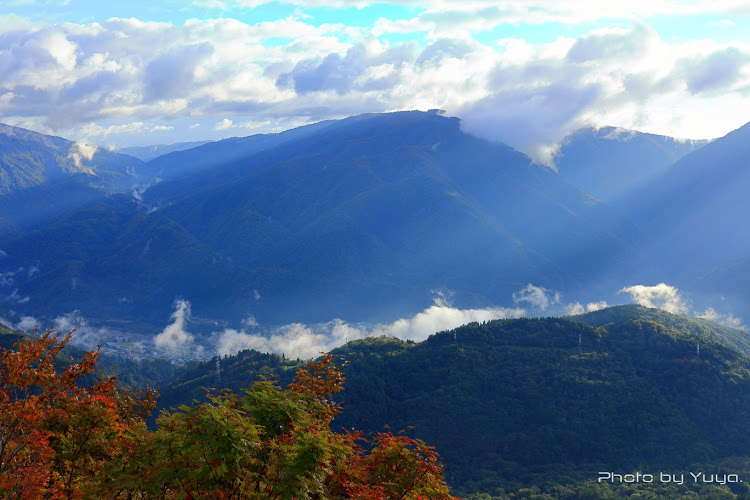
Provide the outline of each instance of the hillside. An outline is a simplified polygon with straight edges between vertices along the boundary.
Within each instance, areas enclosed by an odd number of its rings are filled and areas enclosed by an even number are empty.
[[[194,142],[185,142],[170,144],[161,144],[139,147],[127,147],[118,149],[118,152],[124,154],[135,157],[146,162],[150,161],[160,156],[174,152],[183,151],[201,146],[212,141],[196,141]]]
[[[605,324],[599,328],[565,318],[503,320],[471,325],[434,335],[418,344],[383,338],[356,340],[334,351],[345,364],[346,386],[341,398],[345,410],[333,425],[376,431],[387,425],[396,428],[414,426],[413,434],[435,445],[445,460],[447,482],[462,493],[512,491],[533,485],[548,489],[557,484],[574,487],[593,478],[590,471],[685,470],[698,465],[713,466],[730,457],[745,455],[750,444],[745,424],[750,415],[750,358],[709,338],[715,334],[699,322],[642,309],[613,309],[585,319]],[[250,351],[222,360],[222,385],[239,391],[261,373],[268,375],[283,365],[279,379],[285,384],[295,363]],[[181,398],[201,397],[201,386],[215,386],[215,361],[185,372],[178,380],[162,389],[166,401],[173,405]],[[685,325],[685,332],[671,327]],[[580,335],[582,352],[577,353]],[[695,351],[700,340],[700,357]]]
[[[154,182],[145,163],[136,158],[86,144],[46,135],[20,128],[0,124],[0,228],[0,238],[18,230],[25,230],[37,227],[62,213],[78,209],[111,193],[130,193],[138,186]]]
[[[594,196],[610,204],[619,205],[622,197],[638,189],[663,173],[684,156],[706,145],[708,141],[681,140],[669,137],[612,127],[605,127],[598,129],[584,128],[564,138],[554,159],[558,172],[577,186]]]
[[[630,320],[644,320],[660,324],[670,328],[698,338],[723,345],[750,357],[750,332],[725,326],[716,322],[685,315],[671,314],[659,309],[630,304],[610,307],[597,311],[569,317],[572,321],[580,321],[595,327],[599,327]]]
[[[750,171],[747,167],[747,158],[750,151],[750,124],[747,124],[681,159],[629,199],[632,217],[644,230],[649,239],[649,250],[659,249],[660,265],[667,273],[681,274],[692,279],[732,261],[750,256],[750,235],[736,229],[743,225],[750,208],[744,189],[750,182]],[[672,248],[679,248],[680,252],[668,252]]]

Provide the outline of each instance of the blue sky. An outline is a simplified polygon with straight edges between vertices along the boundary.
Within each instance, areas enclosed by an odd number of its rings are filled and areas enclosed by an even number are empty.
[[[610,125],[687,138],[714,138],[750,121],[750,2],[640,0],[620,2],[530,0],[522,1],[455,0],[381,2],[337,0],[187,0],[111,2],[88,0],[0,0],[0,121],[105,147],[142,145],[248,135],[279,130],[319,120],[367,112],[440,108],[461,119],[466,131],[509,144],[546,163],[552,163],[556,144],[567,134],[583,125]]]

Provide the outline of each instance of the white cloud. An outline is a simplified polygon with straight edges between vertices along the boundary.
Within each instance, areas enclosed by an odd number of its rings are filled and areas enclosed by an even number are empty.
[[[0,302],[8,302],[14,304],[23,304],[27,303],[31,300],[29,296],[22,296],[18,293],[18,289],[14,289],[11,294],[0,298]]]
[[[195,354],[190,352],[201,348],[194,343],[194,336],[185,330],[186,323],[188,322],[191,314],[191,307],[189,302],[181,299],[175,302],[175,310],[171,316],[173,322],[154,338],[154,344],[158,347],[166,349],[173,355],[186,354]]]
[[[722,314],[710,307],[703,312],[694,314],[700,318],[705,319],[719,323],[732,328],[741,329],[747,329],[740,318],[728,313],[726,314]]]
[[[586,305],[586,311],[589,312],[597,311],[609,307],[609,304],[605,301],[599,301],[597,302],[591,302]]]
[[[583,314],[587,312],[592,312],[600,310],[609,307],[609,304],[605,301],[599,301],[597,302],[591,302],[586,304],[585,306],[578,302],[570,304],[566,307],[566,313],[569,315],[574,315]]]
[[[689,308],[678,289],[664,283],[660,283],[652,286],[642,285],[635,285],[623,288],[619,292],[630,294],[634,302],[645,307],[658,308],[674,314],[688,314]]]
[[[224,118],[221,122],[220,122],[216,124],[215,129],[216,130],[226,130],[234,127],[233,122],[232,120]]]
[[[230,127],[254,130],[272,124],[281,125],[369,112],[440,108],[463,119],[466,130],[486,138],[503,141],[549,164],[558,140],[578,126],[593,123],[694,138],[715,137],[743,124],[750,111],[743,89],[750,87],[750,48],[741,43],[663,40],[646,24],[651,13],[710,11],[731,14],[732,3],[709,6],[661,1],[590,7],[589,2],[551,2],[539,0],[529,3],[501,3],[485,1],[431,3],[410,19],[381,19],[359,28],[335,23],[314,24],[301,11],[285,18],[252,24],[231,18],[186,21],[181,25],[115,18],[99,23],[44,26],[17,23],[18,29],[5,33],[0,41],[0,107],[6,122],[81,140],[93,137],[125,137],[163,129],[165,120],[191,120],[184,127],[220,122],[213,136]],[[646,19],[628,26],[597,29],[575,39],[562,36],[546,44],[513,39],[482,45],[471,34],[507,23],[576,22],[609,16]],[[416,32],[415,41],[392,44],[384,35],[396,32]]]
[[[14,284],[16,275],[24,271],[24,267],[20,267],[13,271],[9,271],[0,273],[0,286],[10,286]]]
[[[349,341],[370,336],[386,336],[418,341],[424,340],[430,335],[440,331],[449,330],[471,322],[481,322],[504,318],[519,317],[525,315],[525,310],[518,308],[459,309],[446,305],[441,301],[410,318],[402,318],[392,323],[370,326],[352,325],[337,318],[324,324],[308,325],[296,323],[284,325],[265,335],[258,333],[250,333],[246,330],[226,329],[217,335],[217,351],[221,354],[232,354],[244,349],[254,349],[263,352],[285,353],[288,357],[308,359],[317,356],[322,352],[327,352]],[[257,327],[257,323],[245,325],[252,328]]]
[[[30,331],[40,326],[39,322],[36,318],[29,316],[23,316],[19,322],[15,325],[15,329],[25,332]]]
[[[1,95],[0,96],[0,108],[5,107],[7,107],[14,97],[16,95],[12,92],[7,92]]]
[[[515,304],[525,303],[537,310],[543,312],[547,310],[551,306],[560,302],[560,295],[558,292],[554,292],[543,287],[539,287],[528,283],[527,286],[520,290],[512,294],[513,300]]]
[[[73,160],[76,167],[82,172],[94,175],[94,172],[92,168],[88,166],[84,166],[82,162],[83,160],[92,161],[95,154],[99,147],[80,141],[73,144],[68,153],[68,157]]]
[[[245,326],[251,328],[258,327],[259,325],[258,321],[256,319],[253,315],[249,315],[247,318],[243,319],[241,323]]]
[[[99,136],[104,137],[115,134],[122,134],[139,133],[143,131],[145,127],[145,123],[140,121],[126,124],[116,125],[112,125],[104,127],[94,123],[90,123],[80,127],[79,131],[87,136]]]
[[[77,309],[76,310],[53,319],[53,329],[64,334],[75,329],[71,341],[76,344],[92,349],[101,344],[110,336],[111,332],[106,327],[92,327]]]
[[[149,130],[152,132],[169,131],[175,130],[173,126],[168,126],[158,125],[153,127]]]

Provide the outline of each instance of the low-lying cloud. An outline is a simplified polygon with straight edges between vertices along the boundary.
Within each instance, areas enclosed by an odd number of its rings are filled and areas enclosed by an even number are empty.
[[[521,304],[525,303],[533,309],[539,312],[544,312],[552,306],[560,303],[560,296],[559,292],[555,292],[545,288],[533,285],[529,283],[522,289],[512,294],[512,297],[515,304]]]
[[[335,319],[326,323],[311,325],[296,323],[284,325],[275,329],[268,335],[264,335],[254,330],[258,322],[246,323],[244,329],[227,329],[215,335],[217,352],[221,355],[233,354],[244,349],[253,349],[263,352],[282,353],[291,358],[311,358],[340,346],[349,341],[372,336],[386,336],[409,340],[420,341],[437,332],[452,329],[471,322],[482,322],[498,319],[523,317],[526,313],[525,309],[496,307],[480,309],[458,309],[447,304],[444,297],[439,297],[435,304],[412,317],[399,319],[391,323],[370,326],[350,324],[340,319]]]
[[[181,299],[176,301],[175,306],[175,310],[171,316],[173,322],[154,338],[154,344],[158,347],[165,349],[172,355],[188,354],[191,350],[195,352],[203,348],[196,345],[194,336],[184,328],[189,320],[191,313],[191,304],[186,300]]]
[[[631,295],[633,302],[646,307],[658,308],[674,314],[684,314],[716,322],[732,328],[746,329],[741,319],[729,313],[720,313],[710,306],[703,312],[694,310],[676,287],[663,283],[651,286],[643,285],[635,285],[623,288],[619,293],[627,293]]]
[[[92,327],[80,311],[76,310],[53,319],[53,329],[64,334],[70,331],[75,330],[74,334],[71,340],[72,343],[83,346],[90,349],[95,349],[97,346],[102,345],[111,334],[110,330],[105,327]]]
[[[99,147],[80,141],[73,144],[68,153],[68,157],[72,160],[79,171],[92,175],[94,175],[93,168],[83,165],[83,160],[92,161]]]
[[[710,306],[703,313],[696,313],[696,317],[716,322],[732,328],[741,329],[747,329],[741,319],[729,313],[723,314],[718,312]]]
[[[642,285],[635,285],[622,288],[619,293],[626,293],[631,295],[633,302],[646,307],[658,308],[674,314],[688,314],[689,308],[687,304],[676,287],[664,283],[660,283],[652,286]]]
[[[605,308],[610,306],[606,301],[600,301],[596,302],[590,302],[584,305],[578,302],[571,304],[567,305],[567,315],[573,315],[584,314],[584,313],[597,311]]]

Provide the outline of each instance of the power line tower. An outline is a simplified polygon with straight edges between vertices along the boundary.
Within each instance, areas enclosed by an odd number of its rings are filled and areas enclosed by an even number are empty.
[[[216,361],[215,376],[215,382],[216,388],[217,390],[221,388],[221,371],[220,362],[221,356],[217,353]]]
[[[696,358],[699,362],[701,358],[700,353],[700,345],[698,341],[696,353]]]
[[[581,333],[579,333],[578,340],[577,352],[579,356],[582,355],[582,340]]]

